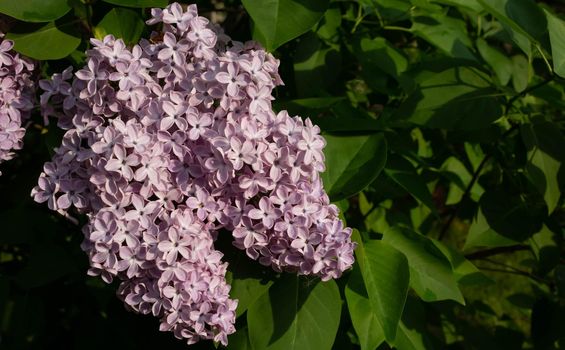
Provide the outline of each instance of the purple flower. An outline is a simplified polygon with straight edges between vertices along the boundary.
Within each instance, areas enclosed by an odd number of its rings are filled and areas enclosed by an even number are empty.
[[[3,39],[3,34],[0,32],[0,163],[11,159],[15,156],[14,152],[21,149],[23,145],[23,138],[26,129],[22,127],[29,117],[35,102],[35,85],[32,80],[34,68],[34,64],[12,51],[13,41]],[[42,201],[48,201],[50,208],[55,208],[55,204],[50,196],[44,197],[37,193],[35,196]],[[50,185],[43,182],[46,191],[50,192],[55,189]]]
[[[233,42],[191,6],[185,11],[180,4],[172,4],[162,10],[154,9],[149,24],[162,23],[162,36],[157,33],[130,49],[112,36],[92,41],[94,47],[87,52],[87,65],[73,76],[69,70],[40,85],[45,91],[41,101],[46,114],[57,115],[59,126],[67,131],[51,162],[47,163],[32,193],[35,199],[62,213],[77,212],[87,216],[82,247],[90,259],[89,275],[99,275],[104,281],[121,280],[117,295],[135,312],[152,314],[160,319],[160,329],[170,331],[190,344],[202,339],[211,339],[226,344],[228,335],[234,332],[236,301],[230,299],[223,254],[213,248],[220,229],[232,230],[235,247],[245,251],[250,258],[279,272],[290,271],[323,279],[337,278],[352,265],[355,244],[351,242],[351,230],[344,227],[322,186],[319,174],[324,168],[323,148],[325,143],[317,126],[285,112],[275,113],[271,105],[273,88],[282,83],[277,72],[279,61],[258,46]],[[10,105],[0,117],[0,125],[16,133],[21,124],[13,123],[14,107]],[[12,80],[6,80],[0,87],[11,100],[16,101]],[[9,139],[0,132],[0,147],[10,147],[17,140]]]

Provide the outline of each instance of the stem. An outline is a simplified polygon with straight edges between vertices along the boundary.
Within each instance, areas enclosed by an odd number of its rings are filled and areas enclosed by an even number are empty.
[[[382,28],[385,30],[392,30],[399,31],[410,32],[412,31],[408,28],[406,28],[398,26],[383,26]]]
[[[509,111],[512,106],[513,103],[520,98],[533,91],[537,89],[546,85],[555,79],[555,76],[552,75],[551,77],[545,80],[526,89],[520,93],[514,96],[506,103],[505,110],[505,115],[508,115]]]
[[[518,275],[522,276],[527,277],[536,281],[547,285],[551,287],[553,286],[550,282],[533,275],[525,271],[519,270],[509,270],[501,269],[486,267],[479,267],[479,269],[486,271],[495,272],[506,273]]]

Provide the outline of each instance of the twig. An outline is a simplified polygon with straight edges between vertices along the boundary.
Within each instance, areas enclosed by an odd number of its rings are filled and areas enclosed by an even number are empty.
[[[458,204],[452,212],[449,217],[446,223],[443,227],[438,237],[440,241],[444,238],[449,228],[457,215],[457,214],[460,209],[460,205],[469,195],[472,189],[484,167],[490,158],[491,156],[490,154],[485,156],[473,174],[470,182],[466,188]]]

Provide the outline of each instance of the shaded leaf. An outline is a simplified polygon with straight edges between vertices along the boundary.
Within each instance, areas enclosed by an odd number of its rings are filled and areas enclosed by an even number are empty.
[[[510,194],[501,188],[496,188],[485,192],[480,200],[480,205],[483,213],[490,227],[500,234],[513,240],[522,241],[526,239],[541,229],[543,221],[546,215],[546,207],[542,197],[534,194],[527,193],[517,194]]]
[[[396,226],[391,228],[384,233],[383,240],[406,255],[410,269],[410,285],[424,301],[434,301],[452,299],[464,305],[464,299],[457,285],[456,278],[452,270],[450,262],[434,244],[431,239],[403,227]]]
[[[43,60],[54,60],[63,58],[71,53],[77,48],[81,41],[76,35],[76,31],[74,28],[74,22],[61,23],[57,22],[51,22],[38,28],[31,32],[11,32],[5,37],[14,41],[14,49],[22,54],[34,59]]]
[[[326,170],[321,175],[325,188],[330,197],[334,201],[354,195],[363,189],[377,177],[384,166],[386,162],[387,147],[385,137],[380,133],[366,136],[338,136],[326,135],[327,146],[324,150],[326,161]]]
[[[410,276],[407,259],[403,254],[391,246],[381,241],[376,241],[372,240],[364,244],[364,262],[361,269],[364,282],[369,297],[369,301],[375,315],[384,333],[386,341],[392,344],[396,336],[396,332],[406,298]]]
[[[298,94],[305,97],[310,96],[320,96],[320,92],[326,90],[334,84],[339,73],[339,67],[341,67],[341,57],[338,51],[323,44],[316,34],[311,32],[301,38],[297,46],[294,62],[295,81]]]
[[[111,4],[123,6],[127,7],[146,8],[165,8],[168,4],[168,0],[102,0]]]
[[[267,50],[272,51],[283,44],[295,38],[311,29],[321,18],[328,6],[330,0],[242,0],[244,6],[254,22],[254,28],[257,34],[256,38],[265,46]]]
[[[352,323],[359,340],[362,350],[374,350],[386,339],[380,322],[371,305],[363,280],[360,269],[356,268],[352,271],[345,290],[345,295],[347,302],[348,308]]]
[[[470,39],[466,32],[466,27],[465,22],[459,19],[453,18],[442,13],[440,14],[430,14],[425,17],[417,17],[413,19],[413,25],[411,30],[415,35],[419,36],[450,56],[474,60],[475,56],[469,48],[472,46]]]
[[[553,63],[553,68],[555,73],[562,77],[565,77],[565,22],[559,18],[553,15],[547,11],[545,11],[548,23],[549,36],[550,40]]]
[[[402,157],[393,155],[388,157],[386,166],[384,170],[387,175],[407,191],[411,195],[416,199],[420,201],[435,213],[436,211],[432,196],[426,184],[420,175],[416,171],[410,162],[403,158]]]
[[[103,39],[104,36],[111,34],[118,38],[123,39],[126,44],[130,44],[138,42],[145,25],[138,13],[132,10],[121,8],[114,8],[106,14],[94,29],[95,36],[99,39]]]
[[[20,20],[28,22],[47,22],[55,20],[65,15],[71,8],[66,0],[2,0],[0,3],[0,13],[2,13]]]
[[[460,66],[438,71],[437,67],[431,67],[420,72],[416,77],[419,86],[412,92],[395,113],[398,118],[404,119],[418,125],[434,128],[440,128],[462,130],[474,130],[486,127],[502,115],[501,101],[496,95],[495,90],[490,86],[489,77],[482,72],[470,66]]]
[[[311,281],[300,278],[295,275],[286,274],[270,288],[269,292],[265,294],[250,307],[247,314],[250,342],[254,349],[306,350],[311,349],[329,350],[332,346],[338,328],[341,310],[341,299],[336,283],[332,280],[327,282]]]
[[[473,247],[493,247],[510,246],[519,243],[517,241],[498,234],[495,230],[491,229],[487,221],[482,212],[480,207],[470,227],[463,249],[466,250]]]
[[[488,45],[488,43],[484,39],[480,38],[476,42],[479,52],[482,57],[493,69],[501,85],[506,86],[510,80],[512,76],[513,71],[512,67],[513,63],[508,57],[498,50]]]
[[[548,128],[531,124],[523,124],[521,127],[522,138],[527,149],[527,153],[528,163],[526,167],[527,176],[543,196],[548,208],[548,212],[552,213],[559,201],[561,194],[558,182],[558,174],[561,164],[560,160],[553,157],[542,149],[543,145],[541,139],[546,139],[555,135],[555,133],[543,133]],[[558,135],[559,137],[552,142],[556,144],[561,143],[565,147],[562,136]]]
[[[498,20],[532,41],[540,43],[543,47],[548,48],[547,26],[547,20],[541,8],[532,0],[478,0],[486,10],[493,14]]]
[[[372,70],[378,70],[383,71],[393,77],[398,78],[408,67],[408,60],[399,50],[394,47],[384,38],[379,37],[373,39],[363,38],[357,43],[355,48],[356,55],[362,66],[364,71],[366,70],[370,75]]]

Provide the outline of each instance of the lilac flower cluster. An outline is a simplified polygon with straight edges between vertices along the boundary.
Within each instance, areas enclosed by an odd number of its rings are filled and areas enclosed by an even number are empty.
[[[164,9],[153,9],[149,24],[163,23],[163,29],[129,50],[122,40],[107,35],[102,41],[91,39],[94,49],[87,51],[87,66],[73,74],[69,69],[40,84],[44,91],[41,100],[46,114],[59,116],[59,125],[67,131],[51,162],[47,163],[32,194],[37,202],[48,202],[49,208],[65,213],[72,208],[88,217],[82,248],[89,254],[92,275],[99,275],[109,283],[115,276],[122,281],[118,293],[131,310],[160,317],[162,330],[168,330],[192,343],[202,339],[212,339],[227,344],[227,334],[234,332],[236,301],[229,299],[230,286],[225,281],[226,265],[213,244],[221,228],[233,232],[234,244],[251,258],[277,270],[317,276],[324,280],[338,277],[352,265],[354,244],[350,240],[351,231],[339,221],[337,207],[330,204],[318,174],[324,170],[323,140],[319,128],[286,112],[274,113],[271,105],[273,88],[282,82],[278,74],[278,61],[255,44],[231,41],[220,29],[198,15],[195,4],[185,10],[177,3]]]
[[[31,78],[34,68],[34,64],[13,51],[12,52],[13,41],[3,39],[3,34],[0,32],[0,163],[14,158],[14,151],[22,149],[23,137],[25,134],[25,129],[22,124],[28,119],[34,106],[34,102],[35,93],[34,84]]]

